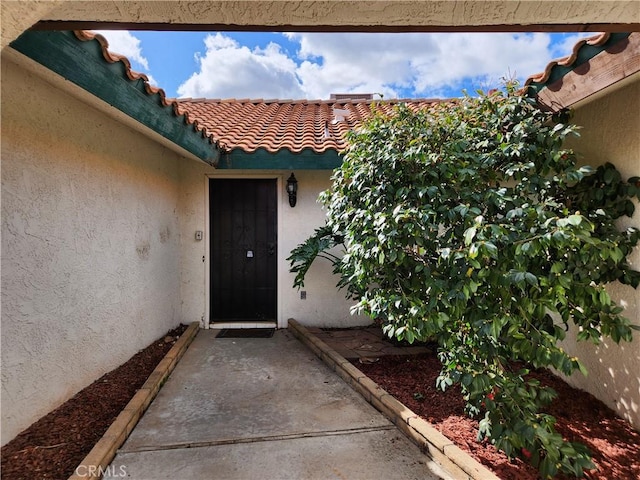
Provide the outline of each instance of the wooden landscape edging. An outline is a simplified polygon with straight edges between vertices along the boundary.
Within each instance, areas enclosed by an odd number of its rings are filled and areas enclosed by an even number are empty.
[[[199,322],[192,322],[169,351],[159,363],[142,386],[131,399],[104,434],[74,471],[73,475],[67,480],[100,479],[115,456],[118,449],[125,441],[185,352],[199,331]]]

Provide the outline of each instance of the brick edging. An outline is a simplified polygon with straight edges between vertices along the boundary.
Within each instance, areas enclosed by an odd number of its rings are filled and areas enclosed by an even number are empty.
[[[115,456],[117,450],[125,441],[164,383],[199,331],[199,322],[192,322],[156,367],[139,390],[135,394],[96,444],[74,471],[73,475],[68,480],[100,479]]]
[[[294,319],[288,319],[289,328],[295,337],[308,347],[355,390],[391,421],[411,440],[425,453],[441,465],[457,479],[486,480],[500,480],[496,475],[453,443],[453,442],[436,430],[434,426],[420,417],[374,382],[350,362],[343,357]]]

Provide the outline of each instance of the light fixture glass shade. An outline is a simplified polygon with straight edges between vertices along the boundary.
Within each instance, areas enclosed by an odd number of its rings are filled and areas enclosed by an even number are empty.
[[[286,188],[289,198],[289,203],[291,207],[295,207],[297,200],[297,195],[298,183],[293,173],[292,172],[290,176],[287,180]]]

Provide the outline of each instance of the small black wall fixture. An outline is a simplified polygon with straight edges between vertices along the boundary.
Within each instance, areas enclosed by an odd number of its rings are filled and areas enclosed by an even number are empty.
[[[288,194],[289,198],[289,203],[291,207],[295,207],[297,200],[297,195],[298,183],[293,173],[292,172],[287,181],[286,190]]]

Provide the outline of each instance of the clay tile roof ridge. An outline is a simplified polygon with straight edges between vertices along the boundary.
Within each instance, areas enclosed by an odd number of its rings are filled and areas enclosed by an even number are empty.
[[[175,101],[181,103],[199,103],[218,104],[222,103],[229,104],[241,104],[290,105],[356,105],[363,104],[367,105],[377,103],[389,103],[393,104],[400,103],[434,103],[450,101],[450,98],[414,98],[359,100],[343,99],[339,100],[325,99],[270,99],[228,98],[224,99],[199,97],[200,98],[183,97],[179,98],[168,98],[167,101]]]
[[[187,97],[183,97],[181,98],[174,98],[168,99],[168,100],[180,102],[191,103],[198,103],[209,102],[209,103],[213,102],[217,103],[221,101],[220,99],[209,99],[204,97],[196,98]]]
[[[532,83],[543,83],[548,80],[554,67],[558,65],[566,67],[572,65],[577,60],[580,49],[585,45],[596,46],[602,45],[608,41],[611,36],[611,34],[607,32],[603,32],[596,35],[582,39],[575,43],[573,47],[570,55],[557,59],[553,60],[547,64],[543,72],[534,74],[528,77],[524,83],[525,87]]]
[[[74,30],[73,32],[76,38],[81,41],[97,41],[101,48],[103,57],[107,62],[112,63],[120,62],[124,65],[127,78],[131,81],[142,80],[147,95],[151,96],[158,95],[163,106],[171,106],[173,112],[176,117],[183,117],[183,120],[186,125],[191,125],[195,131],[201,133],[202,137],[209,140],[211,144],[219,146],[219,143],[212,134],[208,134],[205,128],[198,125],[198,122],[192,120],[180,110],[178,103],[173,99],[167,97],[163,89],[150,84],[148,76],[146,74],[132,70],[130,61],[125,56],[111,52],[108,48],[109,46],[107,39],[103,36],[87,30]]]
[[[151,90],[152,95],[156,93],[160,94],[162,101],[165,106],[168,106],[172,103],[168,102],[163,90],[157,87],[150,85],[148,77],[146,74],[132,70],[130,61],[125,56],[112,52],[108,49],[109,45],[105,37],[100,34],[96,34],[89,31],[78,30],[74,31],[76,38],[82,41],[90,41],[95,40],[100,44],[103,56],[106,61],[110,63],[121,62],[125,67],[126,76],[131,80],[135,80],[142,79],[145,83],[145,87],[148,91]]]

